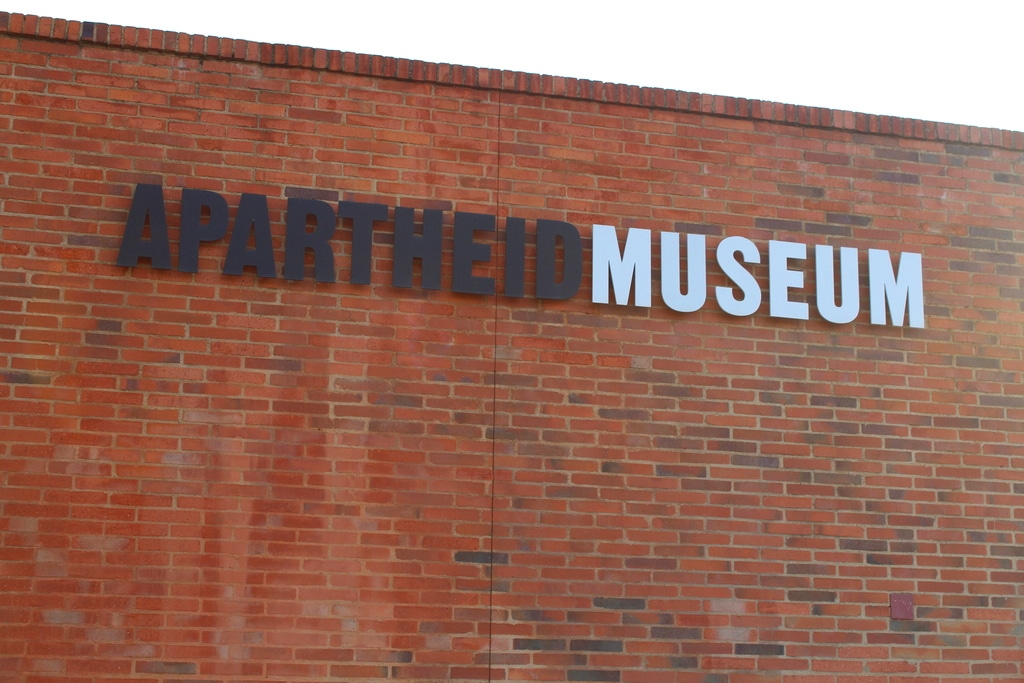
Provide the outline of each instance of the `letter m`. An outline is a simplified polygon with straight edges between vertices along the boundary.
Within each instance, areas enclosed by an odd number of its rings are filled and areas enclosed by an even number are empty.
[[[870,301],[870,319],[872,324],[885,325],[887,307],[894,326],[902,326],[906,310],[909,314],[909,326],[916,328],[924,328],[922,260],[921,254],[901,253],[898,269],[898,276],[894,274],[889,252],[882,250],[870,249],[868,254]]]
[[[614,287],[615,303],[619,305],[627,305],[632,282],[636,284],[635,301],[637,306],[651,307],[651,231],[646,229],[629,228],[624,250],[620,253],[617,232],[613,226],[593,224],[592,302],[609,304],[609,282]]]

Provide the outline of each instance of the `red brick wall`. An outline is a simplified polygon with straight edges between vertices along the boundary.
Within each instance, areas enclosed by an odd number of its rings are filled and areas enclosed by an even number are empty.
[[[1024,134],[806,108],[0,14],[0,681],[233,681],[518,680],[718,683],[1024,680],[1024,475],[1022,297]],[[850,326],[767,317],[727,317],[712,301],[697,313],[592,304],[587,267],[579,296],[563,301],[451,293],[452,212],[497,213],[493,273],[501,284],[503,217],[538,219],[570,221],[587,237],[593,223],[708,235],[710,286],[725,284],[710,251],[726,235],[748,236],[764,252],[769,239],[859,248],[862,269],[868,247],[923,254],[926,328],[869,325],[866,307]],[[243,192],[268,195],[279,269],[289,196],[444,209],[445,272],[441,291],[391,287],[392,235],[383,223],[375,233],[373,285],[348,284],[350,225],[337,226],[338,283],[222,275],[227,239],[202,246],[197,274],[114,265],[136,184],[163,184],[175,252],[182,188],[213,189],[235,209]],[[910,620],[889,608],[912,594]],[[752,269],[763,287],[768,267]]]

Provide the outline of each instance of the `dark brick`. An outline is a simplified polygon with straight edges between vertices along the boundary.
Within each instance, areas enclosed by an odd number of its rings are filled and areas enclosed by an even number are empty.
[[[334,202],[338,201],[339,190],[292,187],[285,187],[285,197],[290,198],[319,200],[329,202]]]
[[[517,638],[513,640],[513,650],[544,651],[565,651],[567,642],[563,639],[527,639]]]
[[[863,477],[857,474],[816,471],[812,473],[812,481],[816,483],[832,485],[849,486],[857,486],[863,484]]]
[[[972,145],[968,145],[952,143],[948,143],[945,145],[947,153],[951,154],[967,156],[990,157],[992,153],[991,149],[983,147],[977,147]]]
[[[1007,242],[1011,242],[1015,239],[1015,235],[1013,231],[1005,229],[988,227],[972,226],[968,227],[968,236],[986,238]]]
[[[658,626],[651,629],[651,638],[674,640],[694,640],[702,638],[703,634],[701,628],[685,627],[668,627]]]
[[[734,651],[736,655],[745,655],[764,656],[779,657],[784,656],[785,652],[784,646],[780,644],[763,644],[737,643],[734,647]]]
[[[567,681],[588,681],[611,682],[616,682],[620,681],[620,672],[616,670],[596,670],[574,669],[567,670]]]
[[[665,396],[677,398],[699,398],[699,390],[692,387],[675,385],[657,385],[652,388],[654,395],[661,396]]]
[[[301,360],[294,359],[268,358],[246,357],[244,366],[248,369],[255,369],[285,372],[300,372],[303,368],[303,364]]]
[[[675,231],[680,233],[689,234],[700,234],[712,236],[720,236],[724,234],[724,230],[723,226],[710,224],[681,222],[675,223]]]
[[[460,562],[484,564],[501,564],[505,565],[509,564],[509,557],[507,553],[492,553],[484,551],[457,551],[454,556],[455,562]]]
[[[51,383],[51,378],[46,376],[34,374],[29,372],[17,371],[6,371],[0,374],[4,382],[16,384],[47,385]]]
[[[675,620],[673,615],[664,613],[659,614],[655,613],[645,612],[638,613],[634,612],[627,612],[622,614],[622,620],[623,624],[649,626],[655,623],[661,625],[668,626],[674,623]]]
[[[147,661],[136,661],[136,673],[165,674],[193,674],[197,673],[197,664],[190,662]]]
[[[450,200],[403,197],[401,203],[402,207],[409,207],[417,209],[432,209],[450,212],[453,210],[453,202]]]
[[[552,498],[566,498],[589,499],[595,499],[599,498],[599,493],[597,487],[571,486],[556,486],[548,488],[548,496]]]
[[[730,457],[731,464],[735,466],[744,467],[765,468],[776,469],[780,467],[780,461],[778,457],[762,456],[752,456],[735,454]]]
[[[729,674],[715,673],[710,674],[706,674],[700,679],[700,683],[729,683]]]
[[[1016,174],[1002,173],[993,173],[993,179],[997,182],[1015,184],[1024,184],[1024,178]]]
[[[594,599],[594,606],[598,608],[620,610],[642,610],[646,609],[646,603],[645,599],[639,598],[615,598],[599,597]]]
[[[919,607],[916,612],[921,619],[934,619],[961,620],[964,616],[964,610],[961,608],[949,608],[945,607],[939,608]]]
[[[838,594],[832,591],[812,590],[793,590],[788,592],[787,596],[789,600],[799,602],[835,602]]]
[[[936,622],[930,621],[918,621],[890,620],[890,630],[896,632],[930,632],[936,630]]]
[[[1014,265],[1018,262],[1015,254],[1009,253],[1005,253],[1001,252],[981,252],[974,255],[975,261],[985,263],[994,263],[1000,265]]]
[[[887,541],[881,540],[855,539],[841,539],[839,545],[840,549],[873,552],[885,552],[889,550]]]
[[[949,269],[955,271],[973,273],[981,273],[985,272],[989,269],[982,264],[972,261],[949,261]]]
[[[804,157],[808,162],[820,163],[828,165],[836,165],[849,166],[851,162],[851,155],[820,152],[805,152]]]
[[[798,185],[779,184],[778,188],[780,193],[784,195],[801,196],[815,198],[820,198],[825,196],[825,190],[821,187]]]
[[[535,386],[537,379],[529,375],[524,375],[502,374],[500,373],[495,376],[494,382],[499,386],[511,386],[530,387]]]
[[[765,218],[755,218],[755,226],[762,229],[775,231],[802,232],[803,228],[803,223],[799,221]]]
[[[85,246],[94,247],[117,248],[121,241],[119,237],[96,235],[80,235],[71,235],[67,236],[66,241],[69,246]]]
[[[874,149],[874,156],[878,158],[903,161],[918,162],[920,156],[918,152],[914,151],[900,149],[880,148]]]
[[[805,231],[810,234],[844,237],[851,237],[853,233],[851,226],[841,225],[837,225],[814,223],[807,223]]]
[[[828,565],[822,564],[813,564],[795,563],[786,565],[786,574],[791,575],[830,575],[834,574],[834,568]]]
[[[1002,366],[999,358],[994,358],[974,356],[955,356],[955,365],[959,367],[984,368],[987,369],[998,369]]]
[[[865,227],[871,226],[872,218],[868,216],[864,216],[834,212],[828,212],[825,219],[829,223]]]
[[[759,397],[762,403],[772,403],[786,405],[792,405],[798,403],[801,397],[796,394],[775,392],[760,392]]]
[[[620,640],[572,640],[570,643],[570,651],[623,652],[623,642]]]
[[[920,184],[920,177],[914,174],[890,172],[875,172],[875,179],[884,182],[892,182],[904,184]]]
[[[989,597],[982,595],[947,595],[943,597],[944,604],[966,607],[989,607]]]
[[[650,412],[645,410],[620,409],[608,408],[602,408],[597,411],[600,418],[614,420],[623,420],[646,421],[650,419]]]
[[[996,241],[990,238],[953,236],[949,240],[951,246],[960,247],[976,250],[993,251],[996,247]]]
[[[676,657],[671,657],[669,661],[672,668],[699,668],[699,658],[694,656],[678,656]]]
[[[669,476],[691,478],[707,478],[707,471],[704,467],[689,465],[656,465],[655,470],[656,475],[661,476]]]
[[[855,397],[848,397],[828,395],[813,395],[810,400],[812,406],[836,407],[847,408],[856,408],[859,400]]]
[[[709,444],[710,448],[723,451],[741,453],[756,453],[760,445],[755,442],[750,442],[723,440],[724,441],[713,442]]]
[[[901,645],[912,645],[916,644],[916,635],[912,633],[900,633],[885,632],[881,633],[867,633],[867,642],[870,644]],[[891,622],[894,623],[905,624],[911,622]]]

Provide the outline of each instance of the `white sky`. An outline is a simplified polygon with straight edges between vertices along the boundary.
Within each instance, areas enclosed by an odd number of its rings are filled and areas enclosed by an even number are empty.
[[[1024,3],[1020,0],[855,0],[670,1],[482,0],[328,0],[275,0],[0,0],[0,10],[72,19],[419,59],[608,81],[1024,131]]]

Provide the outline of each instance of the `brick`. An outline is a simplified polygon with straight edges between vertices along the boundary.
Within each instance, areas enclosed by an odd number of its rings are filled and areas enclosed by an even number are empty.
[[[594,606],[598,608],[620,610],[641,610],[646,609],[646,601],[641,598],[595,598],[593,602]]]
[[[151,661],[137,661],[135,667],[136,672],[141,673],[164,674],[193,674],[197,673],[197,664],[188,662]]]
[[[517,639],[513,639],[513,649],[518,650],[547,651],[565,651],[567,642],[563,639]]]
[[[771,657],[780,657],[785,655],[785,646],[778,644],[759,644],[737,643],[734,647],[736,655],[753,655]]]
[[[595,681],[616,682],[621,680],[619,671],[605,670],[568,669],[566,680],[571,681]]]
[[[574,651],[603,652],[623,652],[623,642],[615,640],[571,640],[569,650]]]

